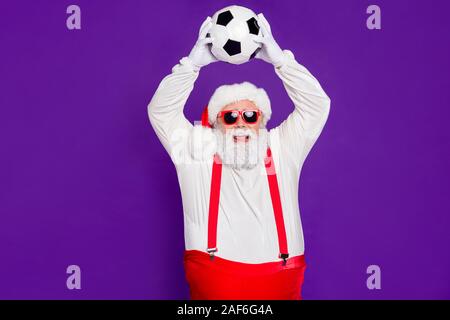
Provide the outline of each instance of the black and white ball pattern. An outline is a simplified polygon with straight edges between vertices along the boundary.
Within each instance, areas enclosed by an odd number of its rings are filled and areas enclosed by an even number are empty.
[[[240,6],[233,5],[222,9],[215,13],[212,17],[213,25],[208,35],[214,39],[211,49],[212,52],[217,59],[234,64],[241,64],[246,62],[254,56],[260,48],[260,44],[254,41],[254,38],[260,35],[260,27],[259,27],[256,14],[250,9]]]

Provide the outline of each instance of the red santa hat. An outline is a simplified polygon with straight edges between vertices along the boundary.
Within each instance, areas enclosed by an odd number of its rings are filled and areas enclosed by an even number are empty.
[[[202,115],[202,125],[206,125],[205,121],[208,121],[209,126],[214,125],[218,114],[224,106],[243,100],[251,100],[263,114],[262,123],[265,128],[267,122],[270,118],[272,113],[271,108],[270,100],[265,90],[257,87],[253,84],[249,82],[244,82],[239,84],[225,85],[218,87],[210,98],[207,108]]]

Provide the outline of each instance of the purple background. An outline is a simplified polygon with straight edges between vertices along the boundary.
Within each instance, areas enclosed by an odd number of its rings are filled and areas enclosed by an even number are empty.
[[[174,168],[149,124],[146,112],[147,105],[160,81],[194,44],[200,24],[206,16],[235,1],[54,1],[2,1],[0,25],[0,107],[0,298],[117,299],[181,299],[189,297],[182,262],[184,246],[181,199]],[[446,1],[243,1],[237,2],[265,14],[281,47],[291,49],[299,60],[317,77],[332,100],[331,114],[321,137],[306,161],[301,178],[299,199],[305,233],[308,268],[304,288],[305,299],[385,299],[450,298],[449,167],[449,31],[448,14],[450,7]],[[292,111],[292,105],[271,66],[260,60],[239,66],[217,63],[203,69],[186,108],[186,116],[196,121],[214,89],[221,84],[248,80],[267,89],[275,110],[269,128],[277,125]],[[82,12],[82,31],[69,31],[66,27],[66,7],[72,3],[79,4]],[[366,7],[371,4],[380,5],[382,12],[382,30],[372,31],[366,28]],[[82,268],[82,290],[67,290],[66,285],[66,266],[76,264]],[[366,267],[372,264],[380,265],[382,272],[381,290],[368,290],[366,286]]]

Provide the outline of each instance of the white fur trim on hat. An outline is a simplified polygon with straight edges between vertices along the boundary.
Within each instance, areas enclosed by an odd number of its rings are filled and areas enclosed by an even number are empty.
[[[270,100],[265,90],[261,88],[258,88],[253,84],[249,82],[244,82],[239,84],[223,85],[217,88],[211,98],[208,104],[208,117],[209,123],[213,125],[216,121],[217,115],[223,107],[229,104],[248,99],[253,102],[262,113],[264,118],[262,119],[264,127],[270,118],[272,113],[271,108]]]

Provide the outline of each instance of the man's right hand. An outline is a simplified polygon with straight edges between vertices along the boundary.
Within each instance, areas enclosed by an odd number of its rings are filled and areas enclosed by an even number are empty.
[[[210,46],[213,40],[211,37],[206,37],[210,30],[212,26],[211,17],[208,16],[202,24],[200,28],[198,40],[188,56],[191,61],[196,67],[200,68],[214,62],[218,61],[216,57],[211,53]]]

